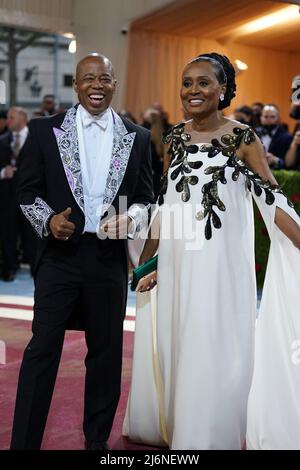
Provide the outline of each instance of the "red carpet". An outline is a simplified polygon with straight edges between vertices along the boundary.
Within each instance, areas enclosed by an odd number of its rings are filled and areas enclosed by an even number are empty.
[[[43,442],[43,449],[52,450],[82,450],[84,439],[82,431],[83,401],[84,371],[84,359],[86,350],[83,332],[67,332],[65,340],[63,353]],[[0,450],[9,448],[11,430],[19,367],[24,349],[31,336],[31,322],[0,318],[0,339],[6,343],[6,365],[0,365]],[[122,425],[130,383],[133,336],[132,332],[124,332],[123,364],[122,381],[122,393],[109,442],[111,449],[120,450],[151,449],[149,447],[133,444],[121,435]]]

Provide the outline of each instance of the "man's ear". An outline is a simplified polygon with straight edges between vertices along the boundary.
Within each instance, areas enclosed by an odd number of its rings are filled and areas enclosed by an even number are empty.
[[[73,88],[76,93],[78,93],[78,90],[76,78],[73,78]]]

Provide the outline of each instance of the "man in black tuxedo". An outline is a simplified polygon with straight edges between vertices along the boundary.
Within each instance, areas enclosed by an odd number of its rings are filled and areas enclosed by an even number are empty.
[[[59,363],[66,328],[80,325],[85,331],[87,345],[84,414],[83,426],[87,449],[106,449],[120,393],[123,321],[125,313],[127,290],[127,267],[126,244],[127,236],[134,238],[148,222],[150,205],[153,201],[150,146],[150,132],[119,117],[110,107],[116,84],[112,63],[103,55],[93,54],[81,60],[77,66],[74,84],[80,104],[62,114],[34,120],[29,124],[29,134],[19,173],[18,193],[21,209],[40,237],[35,276],[35,300],[32,338],[25,350],[19,380],[11,445],[11,449],[39,449],[41,444]],[[122,199],[127,198],[126,206]]]
[[[285,156],[290,146],[292,139],[291,134],[285,129],[281,123],[279,108],[273,104],[268,104],[263,107],[261,118],[261,126],[257,127],[255,130],[259,137],[264,147],[268,164],[273,169],[280,169],[285,168]]]

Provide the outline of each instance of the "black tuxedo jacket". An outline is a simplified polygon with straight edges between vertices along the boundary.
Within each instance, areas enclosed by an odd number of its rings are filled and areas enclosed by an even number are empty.
[[[17,189],[18,201],[24,214],[28,219],[40,238],[36,263],[36,267],[52,236],[47,229],[47,222],[52,214],[61,212],[68,207],[73,208],[69,220],[75,224],[76,229],[69,241],[76,244],[84,230],[85,221],[83,192],[76,120],[77,105],[64,113],[49,117],[34,119],[29,124],[29,135],[20,153],[20,165],[18,173],[18,185]],[[114,133],[113,146],[110,165],[103,202],[104,209],[103,218],[112,204],[116,209],[117,215],[125,210],[119,208],[119,196],[127,196],[127,208],[136,204],[141,204],[149,208],[153,201],[152,173],[151,168],[150,133],[145,129],[119,117],[112,109],[114,124]]]
[[[285,168],[285,156],[290,146],[292,140],[292,136],[289,132],[285,131],[282,126],[278,126],[276,131],[272,138],[268,151],[280,159],[279,163],[278,168]],[[257,134],[261,137],[263,134],[263,127],[257,127],[255,130]]]

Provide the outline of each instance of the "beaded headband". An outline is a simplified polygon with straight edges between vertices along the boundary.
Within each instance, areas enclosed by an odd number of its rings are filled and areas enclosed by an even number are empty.
[[[227,83],[227,76],[225,72],[224,68],[221,62],[220,62],[215,58],[207,56],[199,56],[192,60],[190,63],[197,62],[201,61],[201,60],[213,62],[217,63],[221,68],[224,76],[225,78],[225,83]]]

